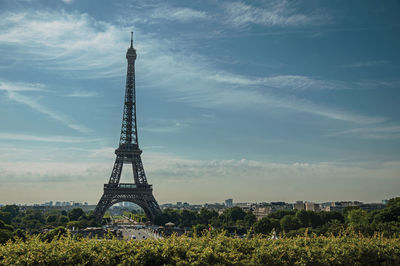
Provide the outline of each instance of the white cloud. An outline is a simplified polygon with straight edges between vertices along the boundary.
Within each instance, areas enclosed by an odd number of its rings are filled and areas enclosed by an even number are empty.
[[[113,147],[101,147],[103,148],[94,149],[89,151],[88,153],[88,157],[91,158],[98,160],[105,159],[111,159],[115,158],[115,148]]]
[[[171,133],[180,131],[188,126],[189,122],[187,121],[178,120],[164,119],[148,119],[150,120],[146,120],[146,123],[152,125],[150,126],[146,126],[140,127],[140,130],[143,131],[159,133]]]
[[[11,91],[15,92],[28,91],[46,91],[45,88],[46,87],[44,84],[36,83],[16,82],[11,82],[3,80],[0,80],[0,91]]]
[[[329,90],[344,89],[348,88],[343,84],[341,82],[327,81],[316,79],[310,77],[297,75],[282,75],[267,77],[247,77],[238,75],[234,75],[227,73],[218,73],[213,76],[207,77],[218,82],[227,83],[235,85],[254,85],[263,86],[280,89],[295,90],[306,90],[313,89],[318,90],[325,89]]]
[[[332,162],[296,163],[277,163],[249,160],[193,160],[165,153],[145,152],[143,158],[146,172],[150,183],[154,184],[154,193],[160,202],[173,202],[183,200],[190,202],[221,201],[230,196],[235,195],[235,201],[265,201],[284,200],[290,202],[297,200],[325,201],[343,199],[370,201],[376,201],[392,196],[396,196],[399,190],[398,174],[400,170],[400,162],[388,162],[376,165],[372,168],[367,164],[340,164]],[[56,200],[49,195],[57,194],[57,199],[66,198],[73,200],[79,198],[80,193],[84,193],[86,201],[96,203],[102,193],[102,184],[107,182],[112,168],[113,161],[110,157],[109,162],[100,163],[86,162],[0,162],[1,177],[0,202],[8,202],[7,190],[21,188],[28,185],[37,189],[24,194],[25,201],[31,201],[40,197],[49,200]],[[51,186],[51,194],[42,194],[47,186]],[[364,193],[373,188],[374,194]],[[103,150],[108,154],[112,150]],[[131,172],[124,169],[131,177]],[[78,194],[76,187],[80,187]]]
[[[75,91],[68,94],[66,94],[63,96],[70,97],[85,98],[89,98],[98,96],[98,93],[90,91]]]
[[[222,5],[227,15],[226,23],[228,23],[235,27],[239,27],[251,24],[257,24],[265,26],[299,26],[312,24],[314,23],[319,24],[323,22],[320,17],[315,15],[299,13],[293,8],[291,6],[289,1],[273,1],[262,7],[256,7],[239,2],[227,2]]]
[[[389,61],[385,60],[372,60],[370,61],[364,61],[352,63],[353,64],[344,65],[344,67],[351,68],[356,68],[371,67],[384,65],[389,63]]]
[[[65,4],[69,4],[73,3],[74,0],[62,0]]]
[[[195,9],[185,8],[179,8],[161,7],[157,7],[151,15],[152,18],[159,19],[176,20],[174,21],[186,22],[196,20],[202,20],[207,18],[208,17],[206,13],[206,12],[194,10]]]
[[[93,73],[96,72],[96,77],[112,77],[124,75],[123,63],[124,53],[127,44],[122,42],[123,36],[127,37],[127,32],[108,23],[96,21],[86,14],[68,13],[64,11],[60,12],[56,11],[51,12],[45,11],[32,11],[22,13],[2,12],[0,15],[0,44],[7,45],[9,52],[4,54],[4,56],[10,55],[10,59],[20,58],[37,66],[45,69],[54,70],[85,71],[80,73],[82,77],[91,78]],[[15,48],[10,52],[10,46]]]
[[[10,133],[0,132],[0,140],[9,140],[24,141],[45,142],[67,143],[77,143],[90,142],[99,141],[99,139],[93,139],[77,137],[65,136],[39,136],[26,134]]]
[[[386,140],[393,139],[400,139],[400,126],[375,126],[377,127],[356,128],[330,134],[330,136],[344,135],[352,137],[381,140],[388,139]]]
[[[21,94],[21,92],[43,92],[47,91],[45,85],[36,83],[16,82],[11,82],[3,80],[0,80],[0,91],[5,91],[9,99],[26,105],[38,112],[46,115],[57,121],[58,121],[71,128],[80,132],[84,132],[85,133],[91,131],[88,128],[75,122],[67,116],[63,114],[53,110],[39,103],[31,97]]]
[[[8,91],[8,97],[9,99],[14,101],[28,106],[38,112],[44,114],[57,121],[60,122],[70,128],[80,132],[85,133],[90,132],[91,130],[85,126],[80,124],[73,121],[67,116],[63,114],[50,109],[47,107],[39,103],[35,100],[30,97],[22,95],[16,92],[12,91]]]

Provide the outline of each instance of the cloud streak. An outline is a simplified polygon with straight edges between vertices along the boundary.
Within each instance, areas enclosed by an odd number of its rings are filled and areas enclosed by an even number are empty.
[[[126,43],[122,43],[122,36],[125,32],[108,23],[93,20],[89,15],[63,12],[30,11],[17,13],[9,12],[4,12],[0,13],[0,44],[5,45],[8,49],[13,48],[13,53],[7,53],[14,57],[17,55],[23,59],[36,65],[44,69],[53,70],[86,71],[83,76],[91,78],[90,74],[96,72],[97,76],[109,77],[122,76],[124,73],[122,61],[123,55],[123,51],[126,47]]]
[[[23,141],[44,142],[66,143],[74,143],[95,142],[101,140],[99,139],[90,139],[77,137],[65,136],[40,136],[25,134],[12,133],[0,132],[0,139],[2,140]]]
[[[400,139],[400,126],[378,126],[376,127],[372,127],[356,128],[330,134],[330,136],[338,136],[343,135],[351,137],[363,138],[368,139],[383,140]]]
[[[227,2],[223,4],[223,8],[227,15],[226,23],[228,23],[235,27],[242,27],[250,24],[254,24],[271,27],[272,26],[286,27],[288,26],[293,27],[314,24],[321,24],[322,20],[319,16],[308,14],[304,14],[300,13],[290,6],[289,1],[274,1],[269,3],[263,7],[256,7],[240,2]]]
[[[74,91],[74,92],[67,94],[66,94],[63,96],[69,97],[84,98],[88,98],[97,97],[98,95],[98,93],[90,91]]]
[[[191,21],[204,20],[208,18],[206,12],[194,10],[195,9],[185,8],[179,8],[163,7],[159,7],[155,9],[151,15],[152,18],[157,19],[161,19],[172,20],[182,22],[187,22]]]
[[[54,120],[60,122],[70,128],[74,130],[78,131],[82,133],[87,133],[91,131],[90,129],[85,126],[75,122],[65,115],[58,112],[54,111],[39,103],[33,99],[27,96],[25,96],[13,91],[8,91],[8,97],[9,99],[14,101],[28,106],[34,110],[38,112],[46,115]]]
[[[346,65],[342,66],[344,67],[349,68],[357,68],[372,67],[384,65],[389,63],[389,61],[385,60],[372,60],[370,61],[363,61],[350,64]]]
[[[46,91],[45,88],[46,87],[44,84],[36,83],[16,82],[12,82],[1,80],[0,81],[0,91],[15,92],[30,91],[37,92],[42,91],[40,92]]]

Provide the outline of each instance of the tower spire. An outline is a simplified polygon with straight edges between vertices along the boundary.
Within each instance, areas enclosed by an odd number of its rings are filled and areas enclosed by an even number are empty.
[[[133,32],[131,32],[131,48],[133,48]]]

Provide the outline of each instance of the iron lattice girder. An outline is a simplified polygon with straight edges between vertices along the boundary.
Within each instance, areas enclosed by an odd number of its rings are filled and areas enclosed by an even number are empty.
[[[131,143],[138,144],[137,128],[136,119],[136,101],[135,78],[135,66],[136,52],[132,47],[128,49],[127,56],[128,61],[127,74],[125,94],[124,108],[120,140],[120,144],[127,144]]]
[[[148,184],[141,157],[142,152],[139,147],[137,131],[136,110],[135,68],[136,51],[133,47],[131,38],[131,47],[128,49],[126,57],[128,62],[126,83],[125,94],[124,107],[119,147],[115,150],[116,158],[110,178],[109,183],[104,185],[104,192],[99,202],[96,207],[94,214],[96,218],[100,220],[108,208],[119,202],[132,202],[142,207],[149,219],[153,220],[161,211],[158,204],[153,195],[152,190],[152,186]],[[132,164],[134,184],[121,184],[120,179],[124,163]]]
[[[152,189],[150,185],[146,187],[140,188],[128,188],[114,187],[110,187],[106,184],[104,189],[104,193],[97,206],[94,213],[97,219],[101,219],[108,208],[117,203],[122,202],[131,202],[136,204],[142,208],[145,212],[148,218],[152,220],[161,213],[159,206],[152,193]]]

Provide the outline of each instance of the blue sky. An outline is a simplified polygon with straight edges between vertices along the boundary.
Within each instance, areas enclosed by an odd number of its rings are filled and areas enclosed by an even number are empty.
[[[118,144],[121,123],[126,71],[125,53],[129,45],[130,31],[134,31],[134,45],[137,50],[136,70],[139,137],[145,169],[150,183],[154,184],[154,194],[160,203],[186,201],[191,203],[220,202],[229,197],[237,201],[289,201],[302,200],[317,201],[348,200],[377,201],[396,196],[400,190],[400,125],[399,116],[400,84],[400,25],[398,1],[247,1],[96,1],[74,0],[54,1],[0,0],[0,203],[26,203],[63,200],[97,202],[102,192],[102,184],[108,182],[115,156],[113,152]],[[124,166],[123,181],[130,182],[129,167]]]

